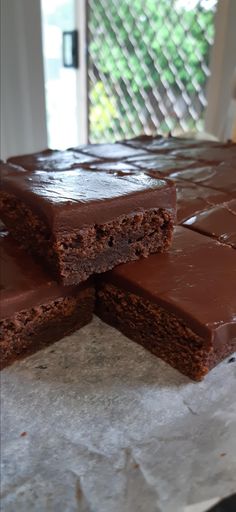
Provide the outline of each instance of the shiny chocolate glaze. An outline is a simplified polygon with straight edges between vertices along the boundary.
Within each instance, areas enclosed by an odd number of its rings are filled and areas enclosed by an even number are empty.
[[[197,147],[203,148],[208,147],[218,147],[220,143],[217,141],[205,140],[201,140],[193,138],[179,137],[170,136],[166,137],[158,135],[152,136],[142,135],[135,138],[122,141],[123,143],[133,147],[144,149],[148,151],[155,152],[162,152],[167,153],[171,151],[178,150],[181,148],[186,149]]]
[[[163,140],[158,139],[154,139],[147,144],[141,146],[149,151],[169,153],[176,150],[182,150],[179,148],[183,148],[183,152],[187,151],[191,151],[191,148],[202,148],[200,149],[207,148],[213,148],[218,145],[218,142],[205,140],[201,140],[186,138],[171,137],[165,138],[161,139]]]
[[[58,171],[68,169],[72,169],[79,166],[86,164],[92,163],[101,159],[95,158],[91,156],[81,153],[72,149],[64,151],[47,149],[41,152],[31,154],[15,156],[8,159],[8,162],[17,165],[21,166],[26,169],[31,171],[35,170]]]
[[[111,172],[111,173],[120,172],[131,174],[133,172],[132,171],[137,174],[138,174],[136,166],[126,161],[122,162],[123,161],[103,161],[96,163],[92,163],[88,165],[88,168],[93,170]]]
[[[224,162],[235,163],[236,159],[236,144],[230,143],[224,144],[219,144],[215,146],[210,146],[208,147],[203,145],[199,145],[199,147],[193,147],[181,149],[177,148],[170,153],[172,155],[179,158],[193,159],[196,160],[203,161],[207,164],[208,163],[215,163]]]
[[[199,213],[189,218],[184,221],[183,225],[201,233],[206,235],[211,236],[219,240],[220,242],[228,244],[235,248],[236,248],[236,198],[228,202],[215,206],[205,211]]]
[[[197,165],[197,162],[178,159],[169,157],[168,155],[161,154],[155,155],[151,153],[147,155],[141,155],[140,157],[136,157],[128,158],[126,161],[132,164],[143,170],[147,170],[151,173],[159,173],[165,175],[163,176],[168,176],[176,170],[181,169],[187,169]]]
[[[236,336],[236,252],[230,247],[223,245],[212,239],[183,227],[179,226],[175,228],[173,243],[169,252],[165,254],[154,254],[145,259],[119,266],[103,276],[103,280],[114,284],[121,289],[125,289],[167,309],[185,321],[192,330],[206,339],[216,343],[225,344]]]
[[[176,186],[177,202],[177,219],[179,223],[188,217],[195,215],[196,213],[209,208],[210,206],[224,202],[229,199],[226,193],[187,181],[181,180],[174,180]]]
[[[127,146],[120,143],[112,144],[106,143],[108,144],[92,144],[82,147],[80,147],[80,151],[86,154],[97,158],[101,158],[107,160],[123,160],[127,158],[132,156],[145,154],[145,150],[131,148]]]
[[[178,178],[186,180],[208,187],[224,191],[230,195],[236,198],[236,161],[235,164],[221,163],[216,166],[206,166],[198,167],[194,169],[188,169],[176,172],[170,175],[170,178]]]
[[[23,173],[28,172],[24,168],[17,165],[9,164],[11,163],[0,162],[0,180],[1,180],[6,176],[10,174],[21,173]]]
[[[165,139],[163,136],[159,135],[151,136],[153,135],[146,135],[144,134],[133,138],[127,139],[120,141],[124,144],[137,149],[147,149],[154,143],[158,146],[162,144]]]
[[[21,173],[5,176],[2,180],[2,190],[12,195],[29,207],[37,214],[43,217],[44,221],[55,231],[59,230],[69,230],[87,225],[107,222],[120,216],[144,209],[153,209],[164,208],[174,211],[176,198],[175,193],[175,188],[172,182],[164,179],[154,179],[141,172],[132,173],[96,171],[77,168],[59,172],[37,171],[30,173]]]

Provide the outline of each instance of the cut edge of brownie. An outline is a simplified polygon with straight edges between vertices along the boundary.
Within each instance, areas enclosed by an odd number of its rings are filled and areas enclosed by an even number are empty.
[[[25,204],[17,199],[13,195],[2,192],[2,219],[14,238],[31,254],[37,259],[42,261],[51,271],[57,280],[61,281],[64,285],[74,285],[84,281],[94,273],[101,273],[111,269],[118,264],[135,260],[155,252],[166,252],[171,244],[175,218],[175,212],[171,209],[159,208],[146,210],[141,208],[129,214],[125,214],[103,224],[83,227],[69,234],[65,233],[52,237],[50,230],[44,221],[33,213]]]
[[[148,350],[185,375],[196,381],[201,381],[209,371],[221,361],[235,350],[236,346],[235,340],[228,344],[219,346],[219,344],[214,345],[211,341],[204,339],[192,331],[183,320],[159,305],[153,304],[147,300],[139,296],[119,288],[109,283],[104,283],[98,278],[97,297],[95,312],[101,319],[110,325],[119,329],[124,335],[143,346]]]
[[[12,317],[5,318],[0,321],[1,334],[0,349],[0,370],[12,363],[16,360],[29,355],[51,344],[81,328],[90,322],[92,318],[94,306],[94,296],[95,294],[93,286],[88,287],[68,295],[38,306],[33,307],[28,310],[23,310],[16,313]]]

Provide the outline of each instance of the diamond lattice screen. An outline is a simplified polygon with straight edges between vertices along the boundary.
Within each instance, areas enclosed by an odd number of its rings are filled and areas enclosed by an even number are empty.
[[[88,4],[89,104],[89,136],[91,142],[111,141],[136,135],[142,132],[149,134],[158,131],[162,133],[202,129],[206,100],[206,86],[209,75],[209,56],[214,37],[214,18],[217,0],[89,0]]]

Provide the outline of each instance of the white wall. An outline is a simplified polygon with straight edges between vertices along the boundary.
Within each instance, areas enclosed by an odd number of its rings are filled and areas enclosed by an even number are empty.
[[[205,130],[222,139],[227,132],[226,125],[230,101],[232,94],[232,82],[234,70],[236,67],[236,0],[218,0],[218,7],[216,15],[216,21],[215,25],[216,29],[215,39],[210,62],[211,76],[209,80],[207,95],[208,105],[205,118]]]
[[[47,140],[44,85],[41,31],[40,0],[1,0],[1,149],[0,154],[3,159],[15,154],[21,154],[47,148]]]

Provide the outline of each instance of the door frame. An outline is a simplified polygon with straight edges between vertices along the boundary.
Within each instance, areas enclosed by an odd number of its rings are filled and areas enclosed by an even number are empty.
[[[234,71],[236,67],[236,32],[235,28],[236,18],[236,0],[218,0],[218,3],[215,20],[215,39],[211,54],[210,65],[211,74],[209,79],[207,91],[207,97],[208,105],[206,109],[205,120],[205,127],[206,131],[213,134],[221,139],[227,138],[227,123],[231,97],[232,97],[232,80]]]

